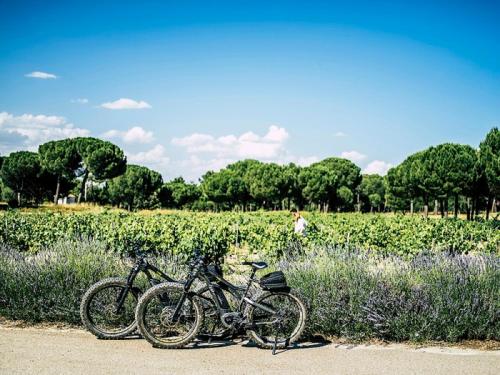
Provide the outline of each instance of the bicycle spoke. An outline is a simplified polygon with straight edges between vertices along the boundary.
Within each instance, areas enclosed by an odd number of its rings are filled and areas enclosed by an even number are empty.
[[[115,285],[117,286],[110,286],[101,290],[93,296],[88,307],[88,314],[89,318],[96,328],[101,331],[111,333],[122,331],[134,323],[135,319],[134,313],[137,302],[135,296],[131,293],[127,293],[124,299],[123,304],[117,313],[117,299],[124,287]]]
[[[168,291],[168,299],[152,298],[149,300],[144,313],[144,324],[149,333],[154,336],[157,340],[167,343],[180,341],[194,329],[195,325],[195,312],[192,303],[187,297],[182,306],[178,318],[174,321],[172,318],[177,305],[182,296],[182,291]]]
[[[297,332],[300,325],[301,313],[296,301],[290,296],[286,294],[270,294],[262,300],[259,303],[276,311],[276,314],[272,314],[256,307],[253,312],[252,321],[252,328],[255,332],[264,342],[273,343],[277,337],[277,343],[284,343]]]

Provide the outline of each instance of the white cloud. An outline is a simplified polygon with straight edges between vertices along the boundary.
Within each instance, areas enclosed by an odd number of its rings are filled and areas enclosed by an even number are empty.
[[[366,155],[354,150],[350,151],[346,151],[342,152],[340,156],[343,158],[350,160],[354,162],[358,162],[365,159],[366,157]]]
[[[196,133],[180,138],[173,138],[171,143],[182,148],[189,154],[187,158],[170,163],[168,176],[173,177],[182,175],[188,180],[195,181],[207,171],[217,171],[236,161],[248,158],[256,159],[266,162],[274,162],[280,164],[293,163],[304,166],[320,160],[317,156],[303,157],[298,157],[289,152],[285,146],[290,134],[284,128],[272,124],[264,135],[259,135],[251,131],[245,132],[239,135],[230,134],[218,137],[208,134]]]
[[[346,137],[347,135],[347,134],[341,131],[337,131],[339,132],[334,133],[334,137]]]
[[[144,109],[151,108],[151,105],[144,101],[136,101],[132,99],[125,98],[121,98],[117,100],[112,102],[108,102],[101,104],[101,107],[104,108],[113,110],[132,109]]]
[[[295,158],[289,162],[293,162],[298,165],[303,167],[308,166],[312,164],[320,161],[319,157],[315,156],[311,156],[307,157],[301,157]]]
[[[284,146],[285,141],[288,139],[289,135],[286,129],[274,125],[269,127],[268,131],[264,136],[260,136],[252,132],[245,132],[239,136],[231,135],[222,136],[217,138],[211,135],[207,134],[194,133],[188,136],[181,138],[172,138],[172,144],[185,148],[188,153],[193,154],[198,154],[205,153],[214,155],[219,159],[232,159],[253,158],[267,160],[283,157],[286,153]]]
[[[56,75],[49,73],[38,71],[33,71],[33,72],[26,74],[25,73],[25,77],[41,79],[54,79],[58,78]]]
[[[52,140],[76,137],[81,136],[88,136],[90,132],[86,129],[78,128],[61,116],[53,116],[25,114],[19,116],[15,116],[6,112],[0,112],[0,139],[3,139],[0,143],[0,152],[6,153],[22,149],[35,149],[40,144]]]
[[[126,143],[151,143],[154,139],[153,132],[144,130],[142,127],[136,126],[125,131],[111,130],[104,133],[101,137],[111,139],[116,138],[120,139]]]
[[[89,102],[90,101],[86,98],[79,98],[75,99],[71,99],[71,103],[84,104],[88,104]]]
[[[190,155],[187,159],[179,160],[172,163],[169,175],[172,178],[181,175],[188,181],[195,182],[208,171],[217,171],[225,167],[229,164],[236,162],[238,159],[226,158],[215,158],[203,159],[196,155]]]
[[[394,166],[390,163],[387,163],[383,161],[377,160],[373,160],[375,161],[370,162],[363,171],[364,174],[374,174],[385,175],[389,169]]]
[[[150,150],[136,153],[125,152],[128,162],[132,164],[144,165],[163,174],[167,173],[166,172],[166,168],[170,162],[170,158],[167,156],[165,147],[159,144],[158,144],[151,149]]]
[[[280,143],[285,141],[289,138],[289,134],[288,133],[284,128],[273,125],[271,125],[268,132],[263,139],[270,142],[275,142]]]

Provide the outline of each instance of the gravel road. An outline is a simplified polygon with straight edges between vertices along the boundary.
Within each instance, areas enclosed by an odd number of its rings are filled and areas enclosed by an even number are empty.
[[[482,351],[470,349],[440,348],[435,347],[414,349],[401,345],[352,345],[305,343],[298,348],[284,351],[272,357],[270,351],[261,350],[244,342],[225,342],[199,345],[195,348],[172,350],[153,349],[145,340],[137,338],[113,341],[98,340],[86,332],[78,330],[38,329],[31,328],[0,328],[0,374],[197,374],[309,374],[313,375],[328,374],[430,374],[435,375],[448,374],[487,375],[500,373],[500,351]]]

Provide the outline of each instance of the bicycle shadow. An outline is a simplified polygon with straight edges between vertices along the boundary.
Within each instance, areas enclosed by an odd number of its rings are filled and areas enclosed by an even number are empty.
[[[181,349],[210,349],[226,347],[237,345],[249,348],[258,348],[258,346],[250,340],[245,337],[236,337],[232,339],[224,339],[214,338],[210,340],[197,338],[194,342]],[[331,341],[319,336],[308,337],[308,341],[304,341],[293,344],[286,348],[276,350],[276,355],[281,354],[290,350],[296,350],[313,349],[325,346],[331,344]],[[119,340],[141,340],[144,338],[139,334],[133,334],[122,338]]]
[[[235,345],[239,344],[241,341],[227,339],[223,339],[215,338],[210,340],[203,338],[204,339],[197,338],[196,340],[185,347],[185,349],[204,349],[217,348]],[[127,336],[117,339],[122,341],[135,340],[143,340],[144,338],[139,334],[132,334]]]
[[[325,346],[331,344],[332,342],[322,337],[316,336],[312,336],[314,337],[310,337],[308,341],[303,341],[295,343],[285,348],[281,349],[276,349],[275,355],[281,354],[291,350],[296,350],[313,349]],[[248,341],[241,346],[247,347],[251,347],[256,348],[259,347],[254,343],[252,341]]]

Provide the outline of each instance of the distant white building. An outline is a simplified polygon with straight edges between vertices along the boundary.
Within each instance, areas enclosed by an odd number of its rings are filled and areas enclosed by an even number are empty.
[[[76,199],[75,195],[71,194],[68,195],[68,196],[61,198],[58,199],[58,204],[62,204],[65,205],[70,204],[74,204],[76,203]]]

